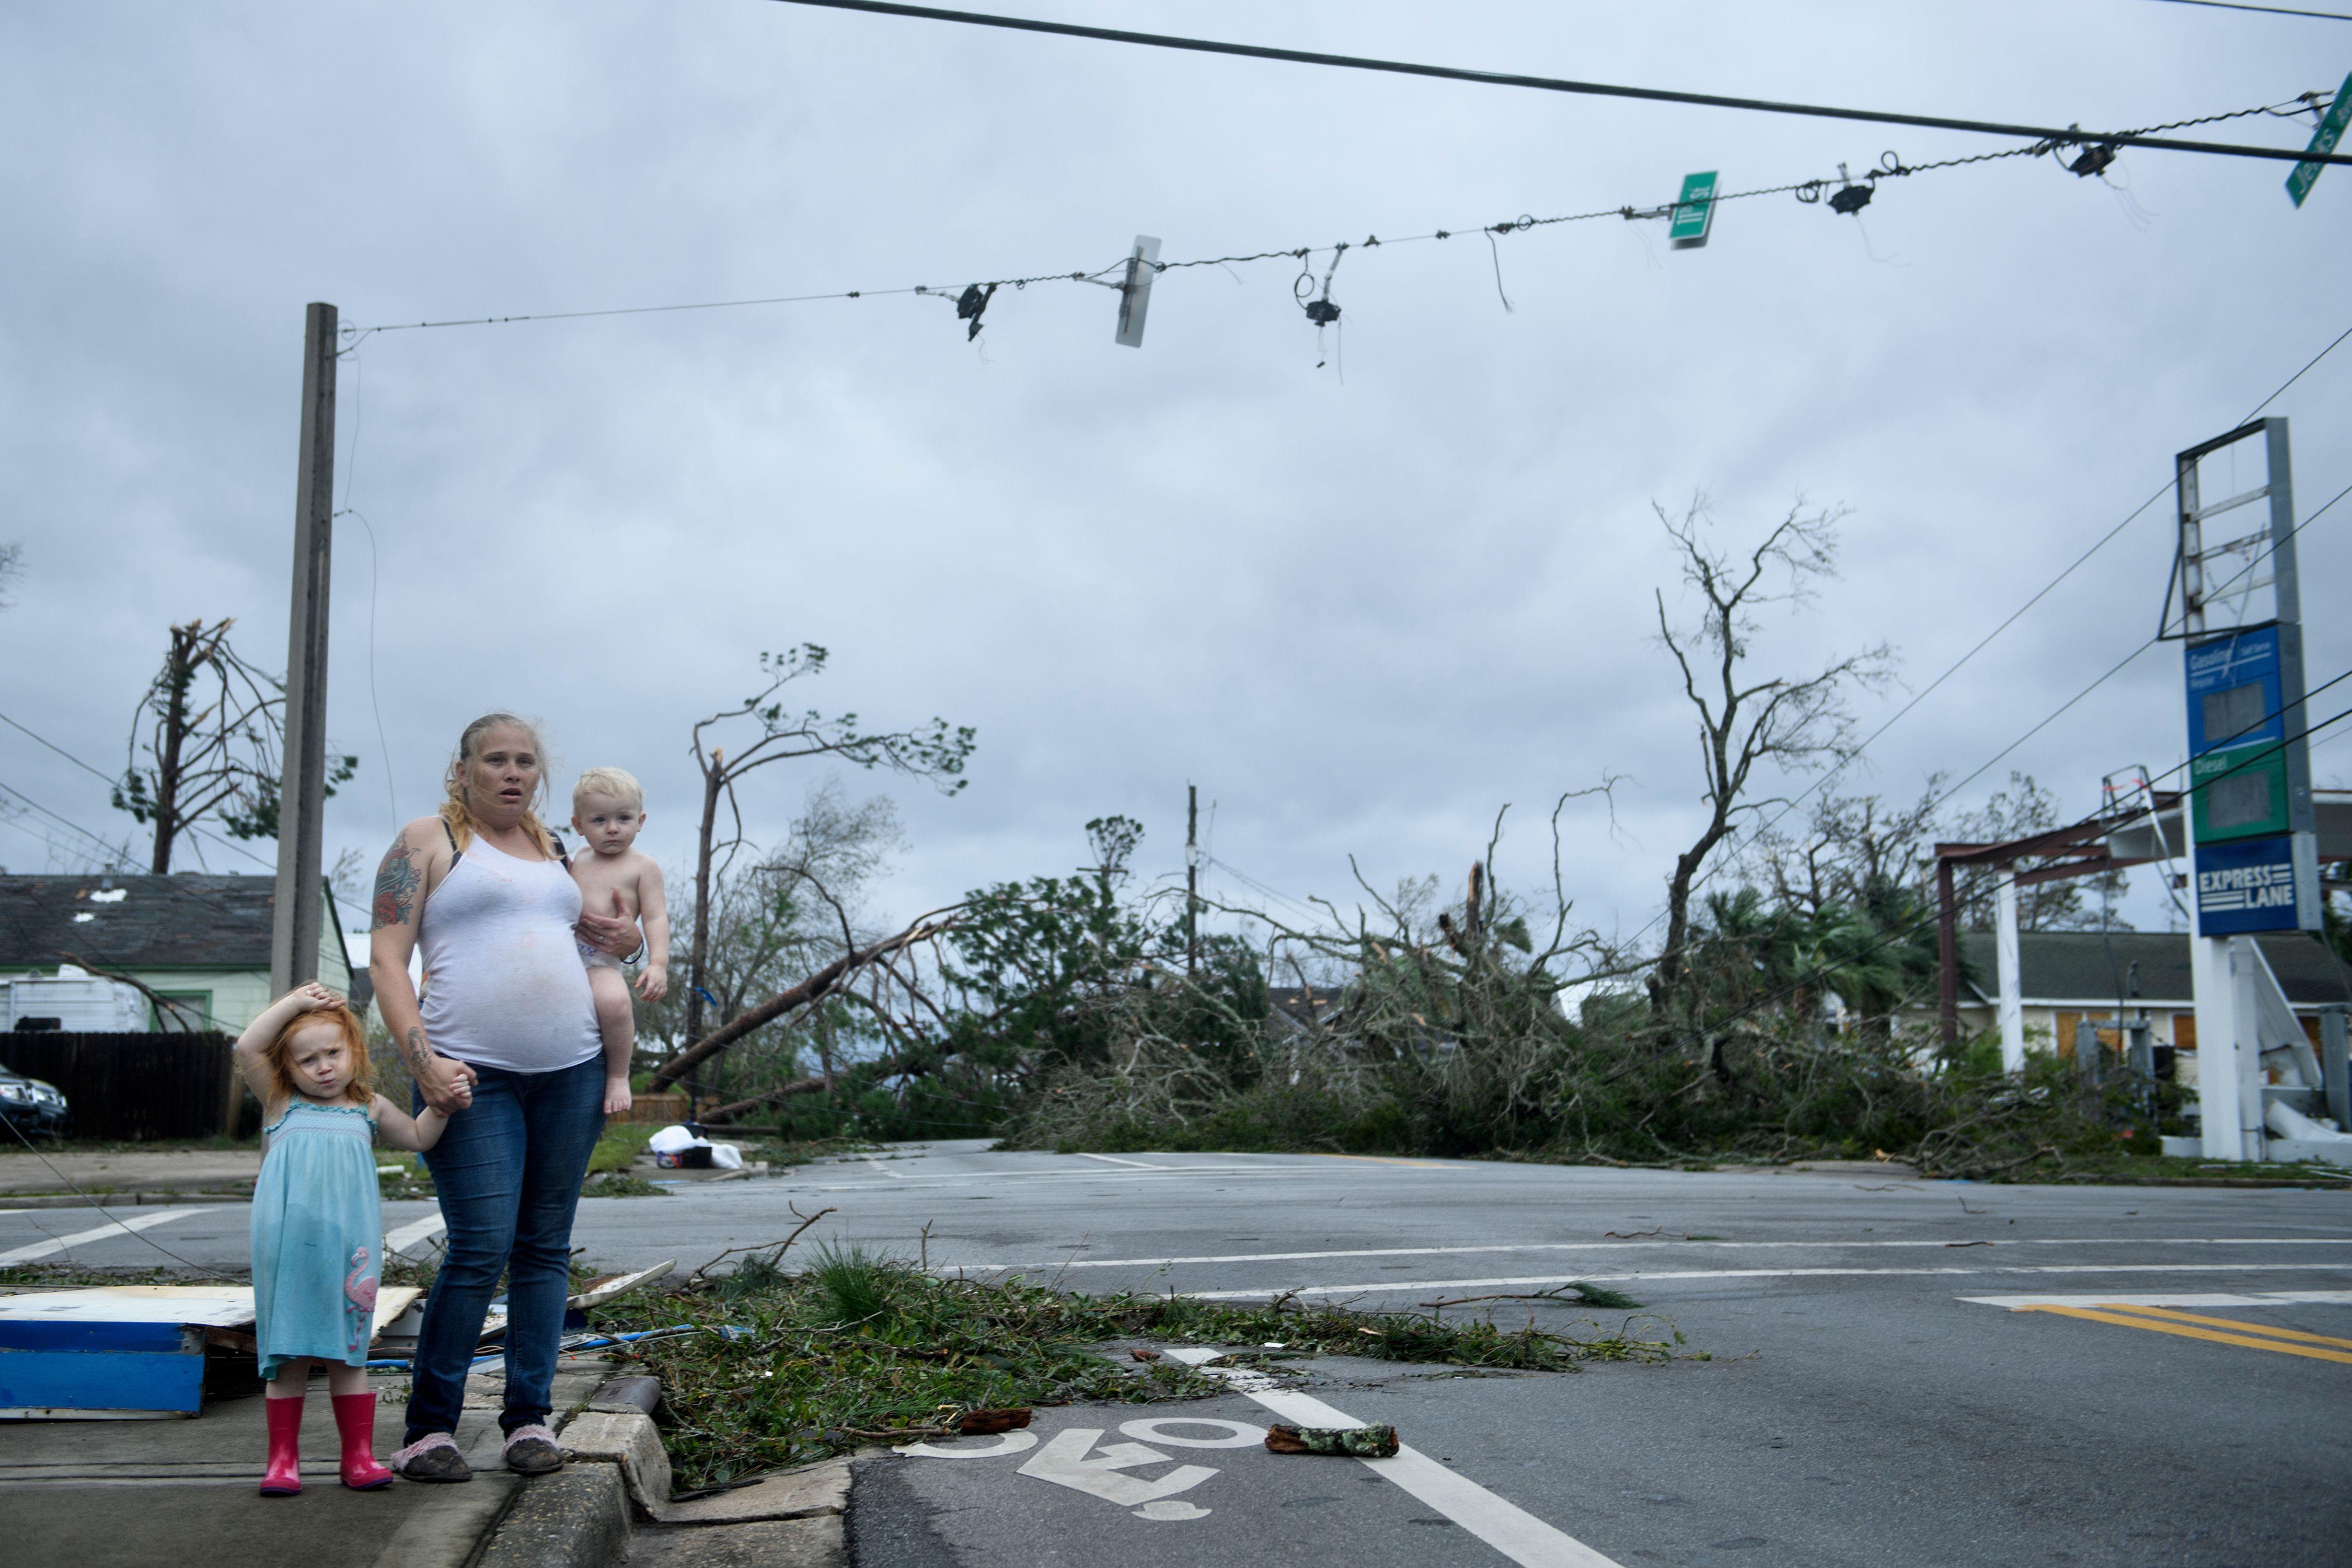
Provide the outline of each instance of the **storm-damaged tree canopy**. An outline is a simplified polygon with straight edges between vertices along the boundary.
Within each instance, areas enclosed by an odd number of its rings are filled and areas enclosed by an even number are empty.
[[[2010,1078],[1980,1041],[1948,1056],[1906,1015],[1935,990],[1935,904],[1922,882],[1926,847],[1955,831],[2053,816],[2050,796],[2021,775],[1973,817],[1950,816],[1940,779],[1910,805],[1827,789],[1858,749],[1849,699],[1885,679],[1894,656],[1884,647],[1786,666],[1765,638],[1765,611],[1802,602],[1832,576],[1835,515],[1792,509],[1745,549],[1719,547],[1696,507],[1661,521],[1681,563],[1688,619],[1657,600],[1667,678],[1688,705],[1699,756],[1700,830],[1666,872],[1662,929],[1605,933],[1579,918],[1560,867],[1568,836],[1613,833],[1613,778],[1559,795],[1533,835],[1506,808],[1455,881],[1425,876],[1383,892],[1363,880],[1303,916],[1203,897],[1133,871],[1143,825],[1115,816],[1087,823],[1086,868],[992,884],[910,921],[871,920],[860,897],[896,831],[881,809],[816,796],[782,853],[713,871],[697,910],[703,993],[647,1031],[668,1040],[654,1082],[689,1086],[708,1121],[884,1135],[994,1132],[1021,1146],[1097,1149],[1289,1149],[1647,1163],[1909,1155],[1944,1172],[1985,1173],[2111,1152],[2120,1137],[2148,1146],[2175,1105],[2170,1090],[2114,1080],[2090,1099],[2067,1088],[2056,1057]],[[874,763],[942,780],[962,761],[953,750]],[[2046,924],[2083,921],[2081,896],[2050,900]],[[730,800],[739,773],[712,767],[710,801]],[[1990,900],[1990,882],[1961,889],[1964,920]],[[829,734],[807,715],[786,749]],[[1818,785],[1775,794],[1808,773]]]

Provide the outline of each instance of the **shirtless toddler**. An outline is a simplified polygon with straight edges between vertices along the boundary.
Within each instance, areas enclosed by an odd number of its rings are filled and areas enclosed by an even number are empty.
[[[574,858],[570,867],[587,910],[641,921],[646,943],[646,966],[637,989],[647,1001],[659,1000],[666,993],[669,932],[661,873],[656,862],[632,847],[646,819],[641,785],[632,775],[616,768],[599,767],[583,772],[574,788],[572,826],[593,853]],[[634,1054],[634,1013],[627,980],[617,959],[583,942],[579,947],[586,968],[604,1048],[606,1079],[604,1111],[609,1116],[626,1112],[631,1107],[630,1076]]]

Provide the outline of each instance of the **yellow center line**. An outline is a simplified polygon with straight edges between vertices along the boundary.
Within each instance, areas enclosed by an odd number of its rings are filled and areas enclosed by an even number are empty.
[[[1327,1153],[1319,1153],[1317,1157],[1381,1163],[1421,1169],[1452,1170],[1456,1167],[1444,1163],[1404,1159]]]
[[[2133,1313],[2274,1338],[2352,1350],[2352,1340],[2325,1336],[2273,1326],[2195,1314],[2160,1307],[2100,1303],[2101,1310]]]
[[[2121,1314],[2060,1306],[2029,1306],[2013,1309],[2022,1312],[2045,1312],[2090,1321],[2108,1323],[2193,1339],[2348,1364],[2352,1364],[2352,1352],[2315,1348],[2245,1335],[2226,1333],[2199,1327],[2158,1321]]]

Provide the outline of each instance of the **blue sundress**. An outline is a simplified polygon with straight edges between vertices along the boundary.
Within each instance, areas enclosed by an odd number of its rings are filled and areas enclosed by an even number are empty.
[[[251,1250],[261,1376],[270,1379],[291,1358],[307,1357],[363,1365],[372,1334],[381,1264],[380,1191],[373,1150],[374,1121],[370,1107],[321,1104],[296,1100],[266,1131],[267,1151],[251,1210]]]

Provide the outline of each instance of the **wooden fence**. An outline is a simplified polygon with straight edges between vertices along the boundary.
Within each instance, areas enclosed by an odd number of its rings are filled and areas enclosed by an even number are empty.
[[[242,1121],[250,1119],[249,1098],[232,1077],[230,1037],[220,1033],[119,1033],[0,1032],[0,1063],[16,1072],[50,1083],[68,1097],[76,1138],[133,1140],[207,1138],[221,1135],[233,1103]]]
[[[689,1111],[689,1097],[683,1093],[635,1094],[629,1113],[614,1121],[630,1124],[650,1123],[667,1125],[683,1121]]]

